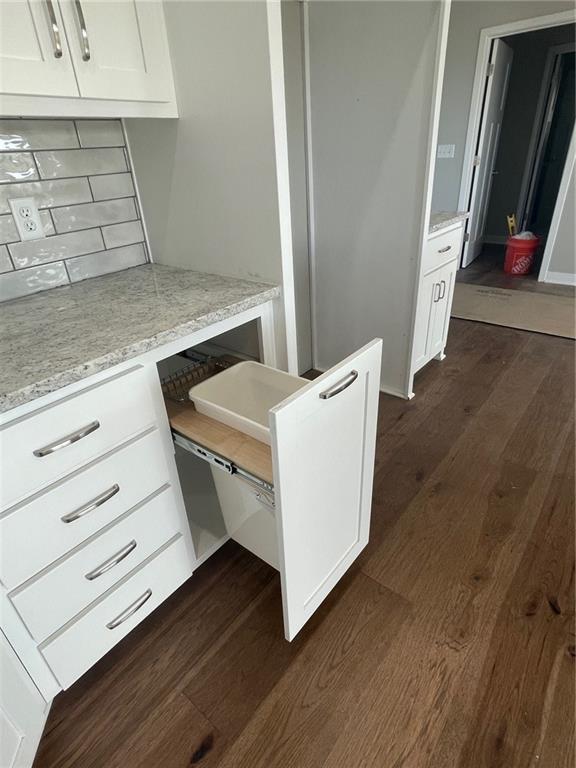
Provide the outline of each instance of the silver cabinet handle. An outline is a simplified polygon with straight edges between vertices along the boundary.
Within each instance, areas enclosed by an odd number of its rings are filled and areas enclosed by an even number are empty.
[[[83,61],[89,61],[91,57],[89,41],[87,29],[82,7],[80,0],[75,0],[75,6],[78,18],[80,29],[80,34],[82,49],[82,57]]]
[[[85,575],[86,579],[91,581],[99,577],[121,562],[136,548],[137,544],[136,540],[132,540],[124,547],[122,549],[99,566]]]
[[[441,286],[440,283],[434,283],[433,292],[433,303],[437,303],[439,301],[440,295]],[[438,289],[438,293],[437,294],[436,289]]]
[[[98,420],[94,420],[87,425],[72,433],[42,448],[33,451],[34,456],[41,458],[51,454],[76,442],[92,433],[100,427],[100,423]]]
[[[152,589],[147,589],[145,593],[142,595],[114,619],[106,624],[106,627],[111,630],[119,626],[120,625],[138,611],[148,600],[152,595]]]
[[[444,253],[449,251],[450,250],[452,246],[450,245],[448,245],[444,247],[439,249],[438,252],[439,253]]]
[[[319,397],[324,400],[329,399],[343,391],[347,388],[357,379],[359,374],[356,370],[352,370],[345,378],[338,382],[328,389],[320,393]]]
[[[63,52],[59,28],[56,17],[52,1],[50,0],[45,0],[50,23],[53,41],[53,52],[55,58],[62,58]]]
[[[440,284],[440,291],[438,299],[441,300],[445,297],[446,289],[446,283],[443,279]]]
[[[120,488],[118,484],[114,484],[111,488],[105,491],[89,502],[77,509],[61,517],[61,521],[65,523],[71,523],[81,518],[101,506],[119,492]]]

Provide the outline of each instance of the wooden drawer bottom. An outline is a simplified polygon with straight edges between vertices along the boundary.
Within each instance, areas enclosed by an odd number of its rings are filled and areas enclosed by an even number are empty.
[[[192,557],[180,533],[141,568],[100,602],[71,624],[61,634],[39,647],[61,686],[66,689],[103,656],[184,582],[192,574],[193,564]]]

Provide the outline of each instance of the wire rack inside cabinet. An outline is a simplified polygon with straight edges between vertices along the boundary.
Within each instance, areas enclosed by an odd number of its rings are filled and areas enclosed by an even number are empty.
[[[189,389],[234,364],[236,361],[225,358],[211,358],[206,361],[201,363],[197,362],[187,366],[162,379],[161,385],[164,396],[172,401],[181,402],[187,402],[189,399]]]

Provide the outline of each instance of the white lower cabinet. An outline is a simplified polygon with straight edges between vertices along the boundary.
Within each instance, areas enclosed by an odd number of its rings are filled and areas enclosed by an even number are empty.
[[[2,662],[8,669],[1,681],[2,766],[30,767],[54,691],[70,686],[193,574],[194,568],[231,536],[280,572],[286,638],[292,641],[368,542],[377,424],[382,340],[373,341],[313,381],[293,378],[289,391],[265,393],[263,440],[197,412],[190,401],[167,406],[170,426],[155,364],[143,364],[4,423],[1,434],[12,452],[0,521],[2,544],[0,595],[4,604]],[[177,450],[192,462],[178,460],[178,477],[172,436]]]
[[[224,522],[228,535],[279,570],[281,577],[285,637],[292,640],[320,605],[368,542],[372,495],[382,344],[382,340],[375,340],[313,381],[307,383],[269,410],[270,446],[220,422],[196,413],[191,403],[168,410],[177,445],[211,462],[215,473],[226,471],[233,474],[218,481],[220,501],[225,503]]]
[[[0,631],[0,767],[5,768],[28,768],[32,765],[37,747],[41,737],[50,706],[41,695],[5,636]]]
[[[192,574],[189,553],[183,536],[179,534],[159,552],[83,614],[77,618],[54,638],[41,645],[40,650],[63,688],[67,688],[94,664],[178,588]]]
[[[442,356],[446,345],[456,272],[457,268],[457,262],[453,261],[427,275],[422,279],[418,301],[415,329],[415,337],[413,355],[413,367],[416,372],[433,358]]]
[[[414,337],[412,355],[412,373],[416,372],[433,358],[443,359],[446,345],[459,256],[463,235],[463,225],[459,223],[435,234],[429,238],[424,249],[422,267],[423,273],[419,286],[414,331]]]

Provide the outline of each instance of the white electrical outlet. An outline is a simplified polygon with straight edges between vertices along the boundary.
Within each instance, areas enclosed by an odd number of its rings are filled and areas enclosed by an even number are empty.
[[[8,199],[18,232],[22,241],[38,239],[45,237],[45,235],[39,214],[35,199],[33,197]]]
[[[455,144],[443,144],[442,145],[438,145],[437,150],[437,158],[442,159],[451,159],[455,157]]]

